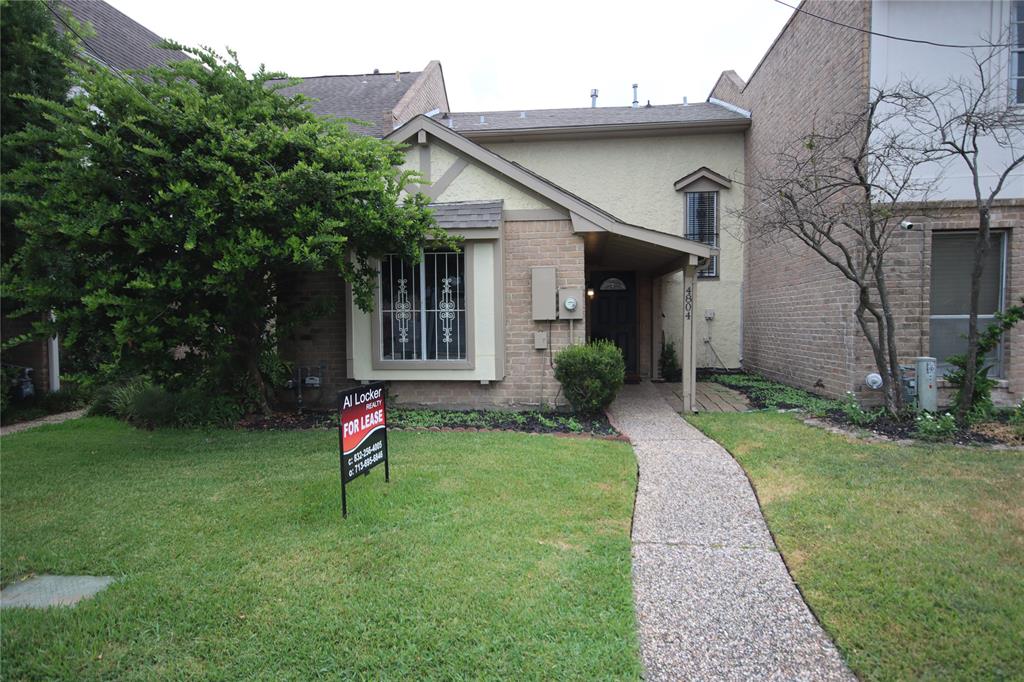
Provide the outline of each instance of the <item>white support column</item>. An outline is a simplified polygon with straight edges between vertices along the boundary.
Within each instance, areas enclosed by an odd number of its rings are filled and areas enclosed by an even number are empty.
[[[60,348],[58,335],[55,335],[48,340],[48,388],[50,392],[54,392],[59,391],[61,386],[60,379]],[[52,310],[50,313],[50,320],[54,322],[56,319],[55,314]]]
[[[665,281],[664,277],[652,278],[651,287],[651,345],[652,361],[651,376],[655,378],[660,377],[659,360],[664,341],[664,328],[662,304],[662,291]]]
[[[683,412],[693,412],[696,378],[696,352],[694,340],[694,335],[696,308],[696,265],[688,265],[684,270],[683,293],[683,328],[682,347],[680,356],[683,370],[682,382],[683,382],[682,392]]]

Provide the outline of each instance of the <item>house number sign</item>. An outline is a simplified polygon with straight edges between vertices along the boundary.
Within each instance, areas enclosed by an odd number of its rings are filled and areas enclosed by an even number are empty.
[[[339,452],[343,518],[347,516],[347,484],[359,476],[368,474],[376,465],[384,463],[385,481],[389,482],[389,467],[387,447],[386,403],[384,383],[376,382],[338,393],[339,417]]]

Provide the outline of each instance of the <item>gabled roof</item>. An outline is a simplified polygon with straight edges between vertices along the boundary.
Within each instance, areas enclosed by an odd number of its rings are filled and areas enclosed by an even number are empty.
[[[604,132],[648,132],[662,130],[682,131],[715,128],[740,130],[749,127],[749,118],[727,108],[713,103],[702,102],[691,104],[677,104],[633,107],[605,107],[451,113],[442,121],[457,132],[471,138],[502,136],[520,136],[528,134],[592,134]]]
[[[84,47],[88,54],[109,68],[118,71],[140,70],[157,65],[165,65],[170,62],[189,59],[188,55],[179,51],[156,48],[156,44],[162,41],[161,37],[102,0],[61,0],[61,4],[80,22],[90,24],[96,35],[86,37]],[[58,30],[66,30],[65,26],[55,18]]]
[[[427,86],[426,81],[432,78],[440,79],[439,108],[447,110],[447,97],[444,89],[440,63],[432,60],[423,71],[415,71],[346,75],[332,75],[301,78],[300,83],[279,90],[280,95],[291,96],[300,93],[315,100],[310,107],[316,115],[343,118],[351,118],[367,122],[371,126],[352,126],[353,132],[382,137],[394,130],[395,116],[399,110],[404,110],[409,99],[414,97],[419,89]],[[286,82],[278,80],[269,83],[279,83]],[[425,113],[421,108],[416,114]]]
[[[730,179],[712,170],[704,165],[693,172],[682,177],[674,183],[674,189],[678,191],[683,189],[697,181],[703,179],[714,183],[724,188],[730,188],[732,183]]]
[[[611,214],[528,169],[503,157],[460,135],[432,118],[420,115],[405,124],[386,137],[391,140],[404,142],[416,136],[422,130],[477,162],[495,171],[558,206],[568,210],[575,232],[605,232],[703,258],[709,257],[714,249],[705,244],[679,236],[627,223]]]

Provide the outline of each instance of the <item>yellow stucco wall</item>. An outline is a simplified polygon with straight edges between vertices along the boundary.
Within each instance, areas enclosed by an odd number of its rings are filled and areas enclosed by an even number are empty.
[[[672,186],[676,180],[704,166],[735,180],[743,179],[744,141],[742,132],[633,138],[487,143],[483,144],[502,156],[521,164],[630,223],[675,234],[683,234],[685,227],[685,197]],[[700,367],[738,367],[740,363],[741,307],[740,303],[744,248],[740,223],[733,212],[742,207],[743,187],[734,183],[731,189],[720,191],[720,279],[697,281],[694,306],[696,361]],[[681,273],[665,280],[663,291],[666,337],[681,348],[684,290]],[[706,310],[714,310],[714,320],[709,323],[704,320]]]

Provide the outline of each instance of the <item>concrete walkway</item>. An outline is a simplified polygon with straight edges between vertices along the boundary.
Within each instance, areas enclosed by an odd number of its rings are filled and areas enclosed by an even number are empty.
[[[774,544],[744,472],[726,450],[694,428],[673,411],[653,384],[625,385],[608,412],[613,423],[632,440],[640,471],[633,530],[633,579],[641,649],[647,680],[721,679],[850,680],[854,678],[800,596]]]
[[[4,436],[47,424],[55,424],[82,417],[86,413],[87,409],[82,409],[62,413],[49,415],[38,419],[29,421],[16,423],[8,426],[0,427],[0,436]]]

